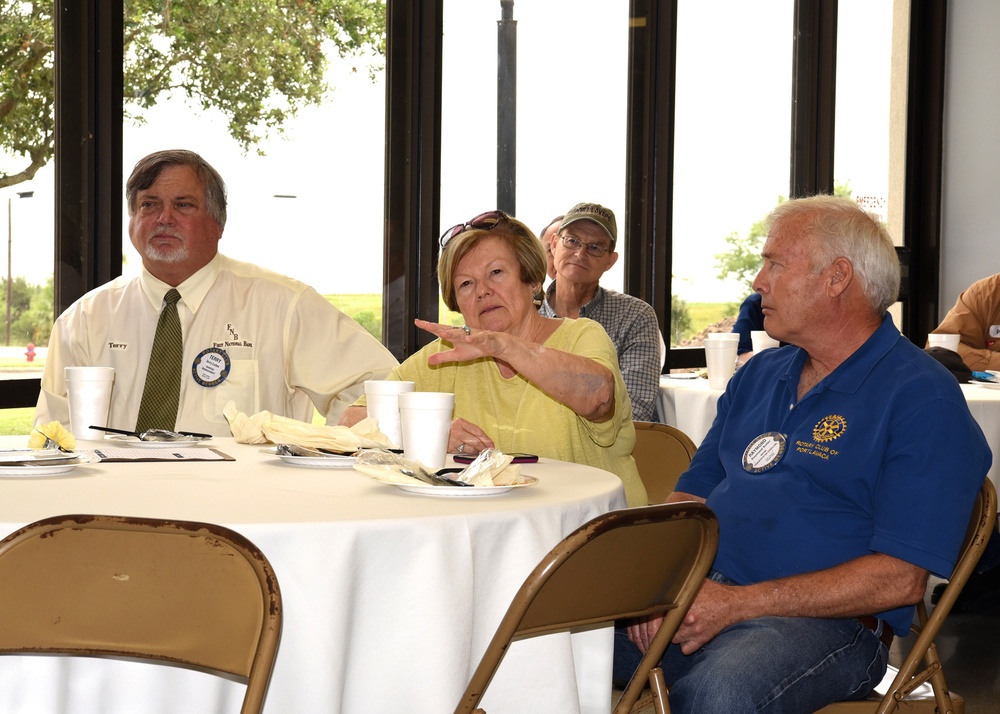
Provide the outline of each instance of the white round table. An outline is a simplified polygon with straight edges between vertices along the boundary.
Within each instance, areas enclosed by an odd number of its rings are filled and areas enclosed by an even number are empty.
[[[970,410],[983,432],[993,455],[993,461],[988,476],[999,491],[1000,489],[1000,429],[1000,384],[995,387],[971,383],[960,385]]]
[[[0,478],[0,530],[4,535],[38,518],[69,513],[95,513],[203,521],[227,525],[260,546],[277,572],[284,603],[284,630],[264,712],[274,713],[398,712],[438,714],[452,710],[515,591],[544,554],[569,532],[596,515],[627,505],[619,478],[591,467],[546,460],[522,468],[540,480],[536,485],[485,498],[436,498],[407,493],[349,470],[301,468],[229,439],[213,439],[214,447],[236,458],[230,462],[98,463],[57,477]],[[130,662],[48,657],[1,657],[0,662],[0,710],[6,714],[77,713],[237,712],[244,685],[189,671]],[[607,712],[610,701],[611,628],[571,635],[559,634],[521,640],[512,647],[486,695],[484,706],[493,714],[533,711]],[[1,437],[0,448],[24,448],[27,437]]]
[[[663,375],[660,379],[660,389],[658,407],[663,423],[674,426],[682,431],[693,440],[696,445],[700,445],[716,417],[716,405],[725,390],[713,389],[709,386],[707,378],[679,378]]]

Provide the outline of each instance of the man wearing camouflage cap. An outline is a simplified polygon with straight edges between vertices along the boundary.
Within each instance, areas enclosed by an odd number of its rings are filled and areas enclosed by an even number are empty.
[[[632,403],[633,419],[640,421],[656,421],[656,405],[665,347],[653,308],[640,299],[603,288],[599,285],[600,277],[616,263],[617,226],[614,214],[610,209],[595,203],[579,203],[566,213],[551,241],[551,246],[556,275],[548,287],[540,312],[546,317],[589,318],[601,324],[616,346],[620,368]]]

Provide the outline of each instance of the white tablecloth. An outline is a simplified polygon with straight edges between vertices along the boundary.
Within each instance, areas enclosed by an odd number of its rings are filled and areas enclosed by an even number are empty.
[[[574,528],[604,511],[625,507],[624,491],[617,477],[595,468],[546,460],[522,468],[540,479],[537,485],[486,498],[434,498],[406,493],[348,470],[300,468],[228,439],[215,439],[216,447],[237,459],[227,463],[107,463],[80,467],[66,475],[48,478],[0,478],[0,530],[5,534],[41,517],[70,513],[96,513],[207,521],[229,526],[258,544],[275,568],[284,601],[284,630],[264,712],[269,714],[451,712],[517,587],[545,553]],[[77,713],[237,712],[244,686],[196,672],[129,662],[47,657],[0,657],[0,710],[6,714]],[[515,642],[483,703],[492,714],[535,712],[607,712],[610,701],[611,633],[607,627],[573,635],[557,634]],[[24,447],[26,437],[2,437],[0,448]]]
[[[677,427],[693,440],[696,445],[700,445],[716,416],[716,405],[724,390],[711,389],[706,378],[683,379],[665,376],[660,377],[659,411],[664,423]]]
[[[724,391],[711,389],[706,379],[679,379],[663,376],[660,381],[659,408],[665,423],[675,426],[685,432],[698,446],[702,442],[715,417],[717,401]],[[982,429],[994,456],[993,464],[987,475],[1000,491],[1000,411],[1000,390],[977,384],[962,384],[961,387],[971,413]]]
[[[1000,491],[1000,433],[1000,390],[977,384],[963,384],[961,386],[971,413],[982,429],[993,455],[993,463],[988,475],[996,488]]]

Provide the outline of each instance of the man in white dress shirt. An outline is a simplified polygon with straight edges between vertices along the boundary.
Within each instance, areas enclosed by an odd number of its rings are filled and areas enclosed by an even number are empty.
[[[69,415],[64,367],[72,365],[98,365],[116,368],[108,426],[130,430],[135,427],[158,317],[167,291],[175,287],[182,297],[177,305],[183,336],[182,371],[176,429],[223,435],[231,433],[221,411],[231,399],[243,413],[252,414],[262,410],[309,422],[315,408],[335,425],[342,411],[362,394],[365,379],[380,379],[398,362],[376,339],[307,285],[252,264],[236,261],[217,253],[226,220],[226,186],[217,172],[197,153],[175,149],[152,154],[138,161],[126,185],[130,239],[142,257],[143,267],[138,278],[118,278],[86,294],[63,313],[53,327],[36,413],[35,424],[55,420],[68,424]]]

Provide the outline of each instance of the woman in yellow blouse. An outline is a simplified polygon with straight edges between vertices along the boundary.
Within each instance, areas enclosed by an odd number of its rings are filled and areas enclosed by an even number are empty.
[[[631,454],[635,441],[630,402],[618,366],[615,347],[599,323],[587,319],[569,320],[544,318],[536,311],[547,264],[542,244],[524,224],[500,211],[491,211],[450,229],[442,235],[438,274],[445,305],[462,314],[466,324],[460,328],[416,319],[415,324],[439,338],[396,367],[387,378],[415,382],[417,390],[455,393],[455,409],[448,447],[454,453],[475,454],[488,447],[509,453],[528,452],[555,459],[591,465],[615,473],[623,480],[629,505],[646,505],[647,498]],[[367,414],[361,399],[344,414],[341,424],[354,424]]]

